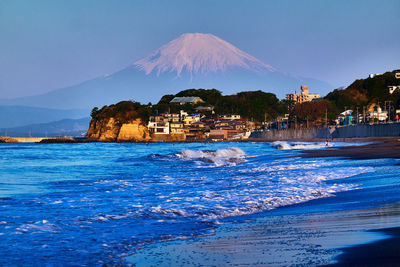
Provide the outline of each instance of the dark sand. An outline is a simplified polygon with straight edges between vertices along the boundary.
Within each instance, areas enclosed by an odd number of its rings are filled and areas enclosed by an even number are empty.
[[[400,138],[373,138],[369,139],[365,138],[363,139],[347,139],[343,141],[355,142],[353,141],[362,142],[373,142],[366,145],[360,146],[356,146],[337,148],[329,148],[322,150],[309,150],[304,151],[305,154],[299,156],[305,158],[328,157],[339,157],[357,159],[367,159],[390,158],[400,158]]]
[[[336,257],[338,263],[329,266],[400,266],[400,228],[389,228],[387,229],[375,230],[375,232],[381,232],[391,236],[390,238],[367,244],[350,247],[341,249],[344,253]]]
[[[127,262],[140,266],[155,266],[159,265],[174,266],[190,266],[194,265],[215,266],[286,266],[290,265],[313,266],[329,265],[334,266],[400,266],[400,206],[397,202],[388,205],[370,209],[336,211],[332,212],[285,214],[285,210],[297,209],[294,207],[283,208],[263,214],[251,216],[251,221],[243,223],[222,225],[210,236],[151,245],[126,258]],[[325,157],[340,157],[358,159],[400,158],[400,138],[364,138],[358,139],[334,140],[338,141],[361,142],[371,142],[369,145],[306,151],[300,156],[306,158]],[[315,203],[329,201],[329,199],[311,201]],[[338,197],[346,194],[340,194],[333,202],[339,202]],[[332,257],[338,262],[332,265]],[[309,202],[299,205],[313,205]]]
[[[395,228],[381,229],[373,230],[375,232],[381,232],[391,237],[389,238],[372,243],[354,246],[341,249],[343,253],[335,259],[339,262],[331,266],[400,266],[400,227]],[[367,139],[359,139],[356,141],[365,142],[371,142],[373,143],[362,146],[335,148],[330,148],[322,150],[304,151],[306,153],[300,156],[304,158],[327,157],[344,157],[354,159],[368,159],[391,158],[400,158],[400,138],[379,138]],[[350,138],[348,141],[352,141]]]

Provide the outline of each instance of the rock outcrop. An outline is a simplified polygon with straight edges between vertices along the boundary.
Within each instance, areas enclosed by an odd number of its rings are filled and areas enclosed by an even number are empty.
[[[138,118],[136,119],[121,123],[111,116],[110,118],[98,119],[92,119],[87,135],[89,140],[93,141],[106,142],[145,142],[151,140],[150,134],[147,128],[144,124],[142,120]]]

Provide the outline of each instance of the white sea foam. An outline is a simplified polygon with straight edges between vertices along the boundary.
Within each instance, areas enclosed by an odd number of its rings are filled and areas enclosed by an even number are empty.
[[[200,160],[207,163],[211,163],[217,166],[234,165],[241,162],[245,161],[245,152],[239,148],[235,147],[229,147],[231,148],[220,149],[213,151],[189,150],[185,150],[180,153],[176,154],[179,158],[185,159],[196,160]]]
[[[34,223],[24,224],[17,228],[15,229],[19,232],[26,232],[24,233],[30,232],[34,233],[41,232],[51,232],[56,233],[54,232],[59,232],[60,228],[54,224],[50,223],[46,220],[42,220]]]
[[[336,145],[333,143],[332,142],[327,144],[323,142],[293,142],[279,141],[275,141],[277,142],[273,142],[272,145],[273,146],[278,149],[286,150],[299,149],[320,149],[328,147],[332,147]]]

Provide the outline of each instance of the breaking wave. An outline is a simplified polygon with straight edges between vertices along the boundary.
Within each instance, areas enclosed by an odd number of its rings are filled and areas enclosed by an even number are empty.
[[[323,142],[308,143],[304,142],[291,142],[281,141],[277,141],[272,143],[272,146],[276,148],[277,149],[287,150],[298,149],[322,149],[328,147],[333,147],[334,145],[333,143],[329,143],[327,144]]]
[[[176,156],[183,159],[194,160],[199,160],[203,162],[214,164],[216,166],[235,165],[236,163],[240,163],[245,161],[245,152],[239,148],[235,147],[229,147],[231,148],[219,149],[214,151],[204,150],[205,151],[199,150],[185,150],[180,153],[176,154]]]

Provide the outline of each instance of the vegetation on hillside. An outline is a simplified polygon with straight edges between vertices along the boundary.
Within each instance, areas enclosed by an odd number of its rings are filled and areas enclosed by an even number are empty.
[[[164,95],[159,102],[153,107],[153,111],[160,113],[165,112],[179,112],[179,110],[184,110],[188,112],[193,112],[193,109],[198,106],[212,105],[216,114],[238,114],[245,118],[252,119],[258,121],[271,120],[282,114],[286,113],[288,106],[286,101],[280,101],[274,94],[261,91],[254,91],[242,92],[232,95],[223,96],[220,91],[213,89],[190,89],[179,92],[175,95]],[[179,97],[188,96],[198,96],[205,102],[194,105],[189,104],[183,105],[169,103],[175,96]]]
[[[396,107],[400,106],[400,90],[396,90],[392,95],[389,92],[388,86],[396,86],[400,85],[400,79],[395,78],[395,71],[387,72],[381,75],[378,75],[372,78],[360,79],[355,81],[345,89],[337,89],[327,95],[325,99],[332,103],[330,111],[338,114],[346,109],[351,109],[356,110],[357,106],[362,110],[363,105],[366,107],[373,103],[380,103],[383,109],[384,101],[392,101],[392,105]]]
[[[178,113],[181,109],[191,114],[196,107],[210,105],[214,106],[215,114],[239,114],[241,117],[260,122],[267,121],[271,121],[285,114],[289,114],[289,121],[295,121],[301,124],[311,126],[325,124],[325,119],[332,120],[341,112],[346,109],[361,110],[373,103],[377,104],[380,103],[383,109],[385,101],[391,101],[391,107],[400,107],[400,90],[396,90],[392,95],[389,92],[388,86],[395,86],[400,85],[400,79],[396,79],[395,75],[395,71],[378,75],[372,78],[362,79],[357,80],[345,89],[337,89],[327,95],[324,99],[298,104],[284,100],[279,100],[274,94],[261,91],[251,91],[241,92],[234,95],[223,95],[218,89],[189,89],[181,91],[175,95],[164,95],[157,104],[153,105],[149,104],[145,105],[132,101],[124,101],[98,109],[96,106],[92,111],[91,115],[93,119],[97,119],[113,117],[120,123],[137,118],[141,118],[144,122],[148,121],[150,115],[169,112],[174,113]],[[192,105],[192,104],[181,105],[178,103],[169,103],[175,97],[183,97],[186,96],[196,96],[201,98],[205,102]],[[212,115],[211,112],[206,112],[206,115]]]
[[[118,123],[122,124],[128,121],[133,120],[138,118],[142,119],[143,122],[147,122],[152,112],[150,105],[143,105],[138,102],[130,101],[122,101],[118,103],[108,106],[103,106],[100,110],[96,107],[92,109],[91,114],[92,119],[98,120],[105,119],[113,117]]]

